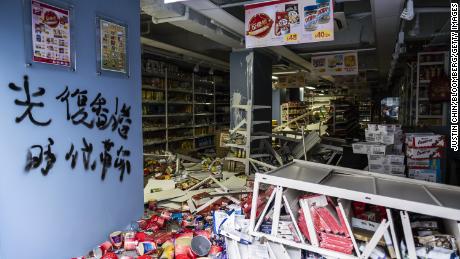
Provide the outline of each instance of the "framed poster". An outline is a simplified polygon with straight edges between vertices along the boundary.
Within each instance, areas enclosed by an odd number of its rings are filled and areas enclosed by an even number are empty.
[[[35,0],[31,0],[30,10],[31,38],[31,61],[39,63],[50,64],[69,68],[73,66],[71,43],[71,9],[42,1]]]
[[[314,68],[314,71],[319,75],[358,75],[358,57],[357,52],[348,52],[342,53],[332,55],[314,56],[312,57],[311,62]]]
[[[317,42],[334,40],[333,0],[275,0],[245,5],[245,35],[246,48],[251,48]]]
[[[127,43],[128,27],[124,24],[105,17],[97,17],[97,23],[98,55],[97,61],[98,65],[98,71],[101,75],[105,72],[114,73],[125,75],[128,75],[128,58]]]

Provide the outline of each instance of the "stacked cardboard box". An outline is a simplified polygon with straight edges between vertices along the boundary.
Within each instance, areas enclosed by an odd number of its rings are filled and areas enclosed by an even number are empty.
[[[407,160],[408,174],[410,178],[429,181],[432,182],[443,182],[441,171],[441,159],[443,155],[443,149],[445,146],[445,140],[444,136],[431,133],[415,133],[411,134],[406,134],[406,140],[405,138]]]
[[[365,136],[366,142],[353,143],[353,152],[357,154],[367,154],[368,156],[369,171],[400,176],[405,176],[405,162],[404,164],[405,157],[402,151],[403,139],[403,133],[400,125],[372,124],[368,124],[368,127],[365,131]]]

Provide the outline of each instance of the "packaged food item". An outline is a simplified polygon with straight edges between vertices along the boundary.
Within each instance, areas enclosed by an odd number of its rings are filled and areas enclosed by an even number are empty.
[[[129,231],[124,233],[124,248],[126,251],[135,250],[136,248],[137,242],[135,236],[136,236],[136,232],[132,231]]]
[[[317,15],[317,19],[319,24],[324,24],[329,22],[330,20],[331,7],[330,6],[330,0],[316,0],[316,2],[318,6]]]
[[[442,156],[442,151],[441,149],[436,147],[432,148],[414,148],[408,147],[406,150],[406,155],[411,159],[434,159],[441,158]]]
[[[287,12],[276,12],[275,29],[275,35],[278,36],[289,34],[290,32],[289,16]]]
[[[252,36],[259,38],[262,38],[266,36],[270,31],[272,27],[273,23],[273,21],[267,14],[263,13],[259,13],[255,15],[249,20],[249,27],[247,32],[246,33],[247,35]]]
[[[157,246],[154,242],[150,241],[145,241],[139,243],[136,249],[139,255],[148,255],[154,253],[154,252],[157,248]]]
[[[441,147],[445,147],[445,139],[443,135],[437,135],[433,134],[429,135],[409,134],[406,137],[406,143],[409,147],[414,148],[420,148]]]
[[[313,31],[317,29],[317,5],[312,5],[308,6],[305,6],[304,9],[304,29],[307,31]]]
[[[298,24],[300,23],[300,19],[298,7],[298,4],[286,4],[285,6],[285,10],[288,14],[289,18],[289,23],[292,24]]]
[[[122,233],[121,231],[116,231],[112,233],[111,233],[109,237],[111,242],[112,243],[114,247],[119,248],[121,247],[123,242]]]

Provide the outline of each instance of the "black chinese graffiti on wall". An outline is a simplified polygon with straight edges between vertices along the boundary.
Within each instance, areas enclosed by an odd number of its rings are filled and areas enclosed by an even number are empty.
[[[114,103],[112,112],[110,109],[110,105],[105,97],[99,92],[91,101],[88,96],[88,90],[78,88],[71,91],[67,85],[64,90],[56,96],[56,100],[66,105],[66,120],[71,122],[74,125],[82,125],[92,130],[94,126],[100,130],[104,130],[108,129],[116,133],[124,140],[128,139],[128,135],[132,121],[130,116],[132,107],[124,103],[119,110],[119,98],[115,97]],[[108,170],[113,167],[120,172],[119,180],[123,181],[125,172],[130,175],[131,169],[130,157],[131,152],[122,145],[115,147],[114,141],[109,138],[101,141],[102,152],[99,155],[99,160],[96,158],[92,158],[93,150],[93,145],[83,136],[81,144],[77,145],[71,143],[67,153],[64,157],[70,164],[70,169],[77,168],[80,154],[83,167],[85,171],[95,171],[97,167],[97,162],[100,161],[101,180],[105,180]],[[34,108],[45,108],[45,103],[34,100],[44,96],[46,92],[45,88],[39,86],[35,92],[30,92],[29,76],[24,76],[23,87],[19,87],[14,83],[9,83],[8,88],[16,92],[24,92],[25,100],[16,99],[14,102],[17,106],[24,107],[24,112],[15,118],[15,122],[19,124],[27,117],[34,125],[43,127],[51,125],[52,119],[44,120],[36,119],[33,114]],[[54,152],[55,140],[49,136],[46,143],[35,143],[28,148],[27,152],[25,170],[27,172],[40,169],[41,173],[46,176],[57,161],[58,157]]]

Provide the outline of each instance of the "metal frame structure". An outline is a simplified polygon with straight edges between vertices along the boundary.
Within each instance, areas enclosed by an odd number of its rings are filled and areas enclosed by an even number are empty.
[[[454,235],[459,235],[460,207],[460,187],[446,185],[353,169],[315,163],[306,161],[296,160],[279,168],[265,174],[256,174],[255,178],[249,228],[252,236],[265,237],[270,241],[307,250],[335,258],[368,258],[380,239],[385,235],[390,236],[398,259],[402,257],[399,250],[391,213],[391,209],[400,210],[400,214],[404,232],[404,237],[410,259],[416,259],[415,247],[408,215],[408,211],[442,218],[458,229],[452,230]],[[276,232],[278,225],[283,198],[290,202],[285,202],[284,206],[291,215],[293,210],[288,207],[299,206],[292,202],[295,196],[284,198],[287,193],[300,191],[315,193],[339,198],[341,200],[358,201],[387,207],[388,221],[382,221],[372,238],[361,254],[352,239],[357,256],[344,254],[319,247],[313,237],[310,245],[304,242],[298,243],[277,237]],[[256,213],[259,188],[262,183],[276,186],[273,196],[269,200],[259,220],[264,217],[273,199],[274,203],[272,221],[272,234],[265,234],[258,231],[258,227],[261,222],[256,222]],[[314,231],[308,209],[304,213],[309,231]],[[353,239],[351,228],[347,227]],[[339,201],[343,215],[345,214]],[[315,236],[310,232],[310,237]]]

